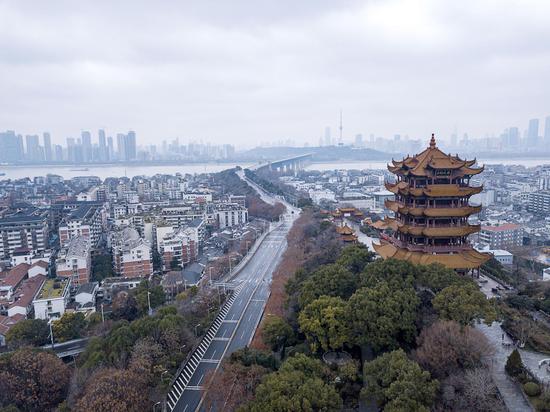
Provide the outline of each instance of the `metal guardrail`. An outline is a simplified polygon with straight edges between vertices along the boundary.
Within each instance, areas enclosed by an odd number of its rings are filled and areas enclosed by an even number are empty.
[[[171,388],[168,393],[166,399],[166,409],[172,412],[188,384],[209,346],[219,329],[228,312],[244,285],[242,282],[240,285],[235,288],[233,293],[225,303],[200,343],[177,374],[171,385]]]

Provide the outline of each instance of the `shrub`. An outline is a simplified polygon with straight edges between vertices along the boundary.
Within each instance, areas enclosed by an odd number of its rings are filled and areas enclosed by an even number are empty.
[[[516,348],[508,358],[505,366],[505,370],[507,374],[513,377],[517,377],[519,375],[523,372],[523,365],[521,357]]]
[[[531,397],[535,397],[540,395],[541,391],[540,386],[536,383],[531,381],[529,382],[528,382],[523,385],[523,389],[526,394]]]

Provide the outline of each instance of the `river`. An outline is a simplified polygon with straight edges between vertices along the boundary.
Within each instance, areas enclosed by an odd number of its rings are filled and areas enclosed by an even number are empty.
[[[126,176],[130,178],[137,176],[152,176],[159,173],[164,174],[175,174],[213,173],[234,167],[236,163],[191,163],[179,165],[169,165],[147,164],[135,165],[111,164],[74,166],[76,165],[28,166],[0,166],[0,172],[5,174],[0,179],[16,179],[28,177],[45,176],[49,174],[56,174],[68,179],[78,176],[97,176],[101,178]],[[339,169],[355,169],[359,170],[368,169],[386,169],[387,161],[367,161],[356,162],[334,162],[312,163],[307,166],[306,170],[318,170],[323,171]],[[545,164],[550,164],[550,159],[490,159],[485,161],[479,160],[480,164],[522,165],[526,167],[533,167]],[[248,167],[252,163],[242,163],[241,167]]]
[[[305,168],[308,170],[316,170],[323,171],[341,169],[349,170],[354,169],[359,170],[368,169],[375,170],[386,169],[387,164],[391,162],[391,159],[384,161],[371,161],[367,160],[363,161],[347,162],[333,162],[311,163]],[[527,167],[534,167],[546,164],[550,165],[550,158],[511,159],[507,158],[503,158],[501,159],[485,159],[487,160],[478,159],[478,164],[481,165],[487,164],[488,165],[494,164],[511,165],[521,165]]]
[[[0,172],[6,173],[0,179],[16,179],[28,177],[45,176],[49,174],[61,175],[64,179],[68,179],[79,176],[97,176],[103,179],[110,177],[119,177],[126,176],[130,178],[137,176],[152,176],[159,173],[173,175],[177,173],[185,174],[206,173],[213,173],[235,167],[235,163],[189,163],[191,164],[173,165],[150,165],[146,164],[138,165],[115,165],[117,164],[70,166],[61,165],[49,166],[0,166]],[[250,164],[245,164],[244,168]]]

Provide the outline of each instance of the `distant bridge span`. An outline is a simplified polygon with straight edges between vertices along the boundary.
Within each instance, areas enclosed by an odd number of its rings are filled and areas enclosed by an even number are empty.
[[[272,171],[283,172],[295,172],[304,168],[305,165],[311,160],[313,153],[307,153],[288,158],[262,163],[255,165],[249,167],[249,169],[256,172],[263,169],[267,169]]]

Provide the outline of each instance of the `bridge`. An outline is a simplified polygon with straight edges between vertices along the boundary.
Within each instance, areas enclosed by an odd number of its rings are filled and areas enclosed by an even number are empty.
[[[54,343],[54,345],[48,344],[41,347],[41,349],[48,350],[53,350],[59,358],[63,358],[72,356],[76,356],[84,351],[89,340],[89,338],[82,338],[80,339],[76,339],[60,343]]]
[[[249,167],[248,169],[256,172],[264,169],[281,173],[295,172],[304,168],[307,163],[311,160],[313,153],[308,153],[299,155],[284,159],[263,163]]]

